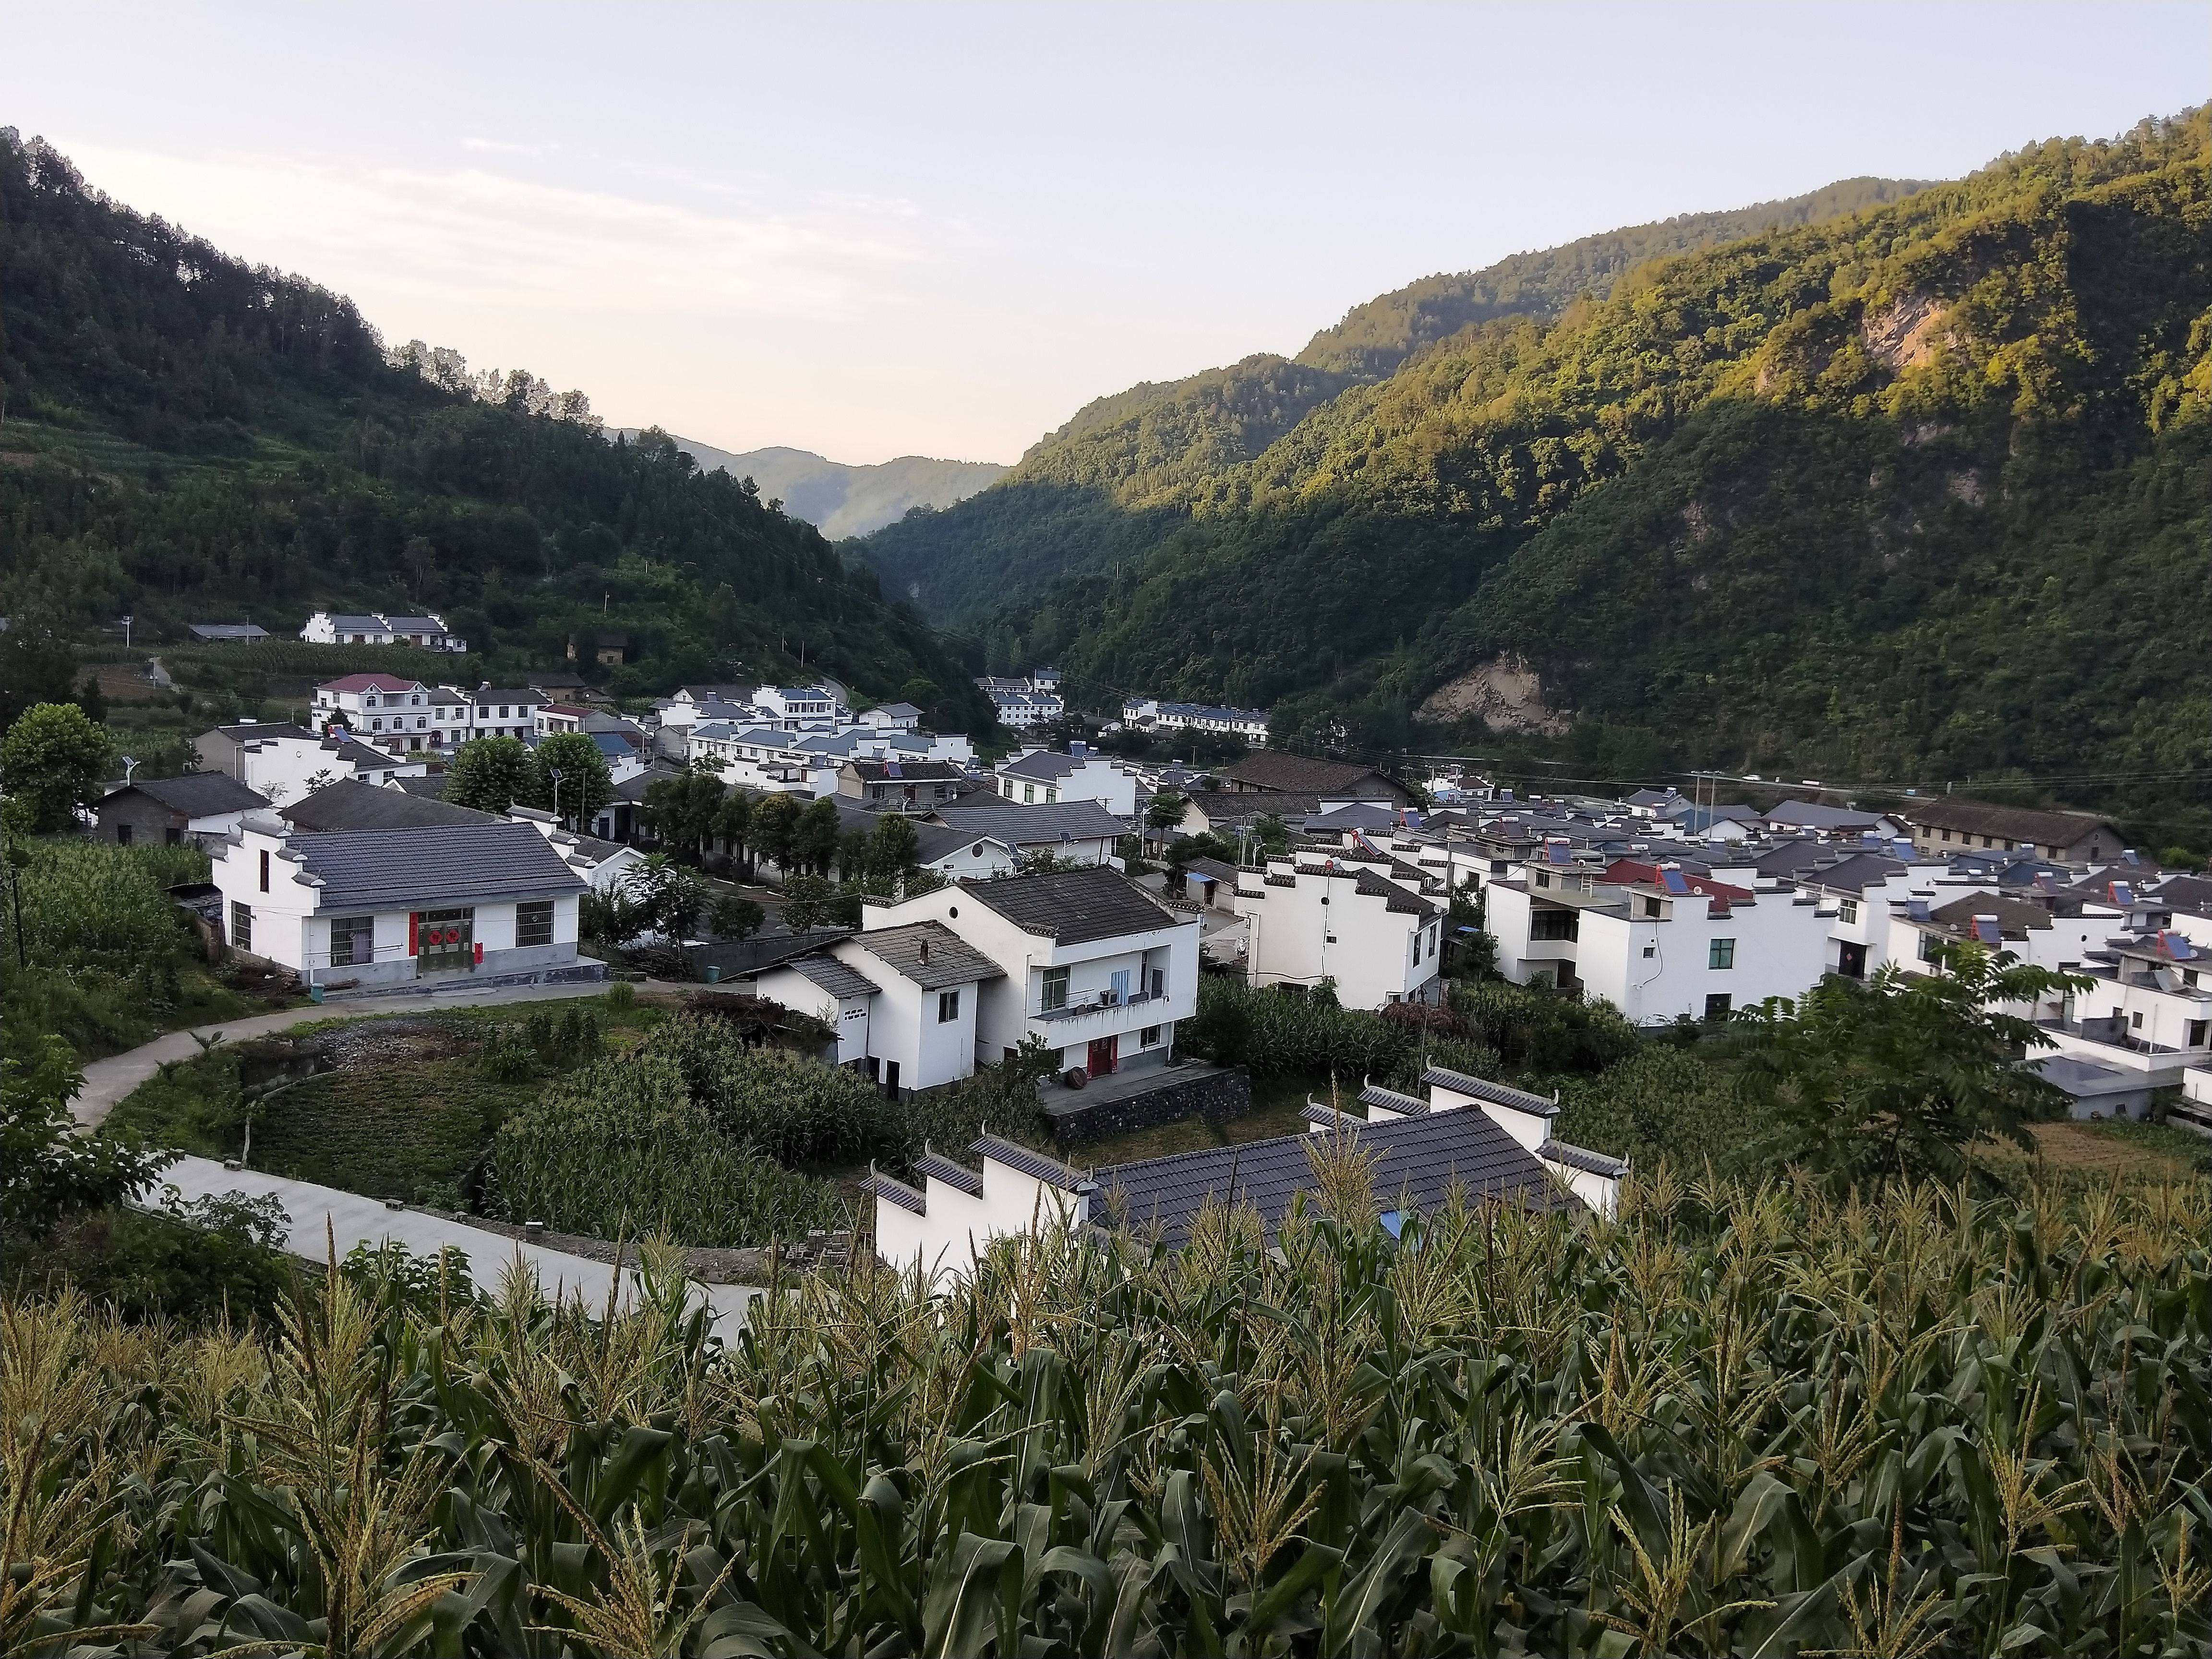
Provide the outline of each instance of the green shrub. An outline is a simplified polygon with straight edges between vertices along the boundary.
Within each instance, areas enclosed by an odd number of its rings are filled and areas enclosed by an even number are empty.
[[[1678,1047],[1661,1044],[1650,1047],[1591,1079],[1569,1080],[1562,1089],[1562,1110],[1554,1127],[1559,1139],[1629,1159],[1637,1168],[1650,1169],[1663,1159],[1686,1175],[1701,1174],[1707,1166],[1727,1169],[1759,1126],[1733,1077]]]
[[[842,1224],[843,1213],[832,1188],[783,1169],[768,1157],[719,1130],[708,1109],[693,1100],[682,1065],[665,1055],[635,1055],[583,1068],[555,1085],[540,1102],[507,1119],[494,1140],[489,1200],[495,1212],[514,1221],[538,1220],[558,1231],[610,1238],[661,1232],[695,1247],[758,1244]]]
[[[1343,1009],[1336,1004],[1332,989],[1319,994],[1283,985],[1255,990],[1238,979],[1209,974],[1200,980],[1197,1013],[1177,1034],[1183,1049],[1223,1064],[1243,1064],[1256,1076],[1334,1073],[1343,1079],[1392,1075],[1406,1055],[1419,1048],[1416,1034],[1369,1012]]]

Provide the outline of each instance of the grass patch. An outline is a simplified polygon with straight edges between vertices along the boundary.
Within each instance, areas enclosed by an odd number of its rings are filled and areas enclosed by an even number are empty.
[[[2212,1153],[2212,1139],[2173,1126],[2123,1119],[2089,1121],[2071,1120],[2035,1126],[2034,1132],[2043,1163],[2051,1169],[2100,1174],[2115,1170],[2162,1179],[2197,1170]]]
[[[1252,1079],[1252,1109],[1247,1114],[1218,1122],[1194,1117],[1092,1142],[1070,1150],[1071,1160],[1080,1165],[1103,1167],[1301,1133],[1306,1128],[1302,1114],[1309,1095],[1325,1103],[1328,1097],[1328,1079],[1324,1075],[1289,1074]]]
[[[427,1060],[325,1074],[271,1096],[254,1133],[254,1166],[270,1173],[375,1196],[457,1204],[460,1179],[485,1148],[507,1115],[532,1103],[545,1086],[537,1079],[503,1084],[483,1077],[471,1064]]]

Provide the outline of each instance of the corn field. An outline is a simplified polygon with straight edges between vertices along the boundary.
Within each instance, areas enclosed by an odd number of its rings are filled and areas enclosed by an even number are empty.
[[[997,1251],[964,1288],[936,1297],[869,1269],[775,1286],[733,1345],[712,1341],[663,1251],[645,1251],[635,1312],[550,1308],[523,1281],[480,1302],[327,1281],[262,1334],[121,1328],[75,1302],[0,1304],[1,1650],[182,1654],[1206,1655],[2202,1655],[2211,1651],[2212,1266],[2204,1183],[1988,1200],[1935,1188],[1844,1202],[1800,1186],[1679,1185],[1662,1173],[1631,1189],[1618,1220],[1455,1206],[1386,1234],[1354,1168],[1336,1169],[1267,1250],[1253,1215],[1212,1211],[1182,1254],[1060,1237]]]

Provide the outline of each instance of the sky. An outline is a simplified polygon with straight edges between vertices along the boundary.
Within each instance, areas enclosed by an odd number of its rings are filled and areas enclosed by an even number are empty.
[[[1851,175],[1952,178],[2039,137],[2106,135],[2205,99],[2212,76],[2212,0],[2181,3],[1515,4],[489,4],[46,6],[15,3],[0,49],[0,122],[49,139],[116,199],[349,295],[390,342],[416,338],[586,392],[611,425],[653,425],[732,452],[784,444],[859,463],[913,453],[1008,463],[1092,398],[1267,351],[1291,353],[1358,302],[1413,280],[1615,227],[1794,194]]]

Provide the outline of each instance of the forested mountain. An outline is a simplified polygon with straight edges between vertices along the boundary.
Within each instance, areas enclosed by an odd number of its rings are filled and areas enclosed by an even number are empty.
[[[736,477],[702,471],[662,434],[610,444],[577,394],[557,397],[527,374],[472,380],[452,352],[386,351],[349,302],[305,280],[244,264],[182,231],[108,201],[43,143],[0,130],[0,613],[48,617],[80,630],[131,611],[145,637],[197,619],[248,617],[282,635],[318,607],[438,611],[477,648],[468,672],[560,665],[569,639],[624,634],[630,657],[614,689],[641,690],[673,678],[795,672],[799,659],[878,696],[907,696],[964,723],[983,714],[966,675],[909,611],[884,604],[871,574],[848,570],[815,528],[769,507]]]
[[[2109,141],[2038,143],[1964,179],[1827,223],[1790,227],[1637,267],[1605,301],[1574,303],[1553,324],[1511,317],[1476,324],[1314,408],[1252,459],[1208,474],[1179,503],[1130,513],[1098,489],[1080,505],[1117,544],[1108,564],[1066,555],[1064,523],[1042,556],[1066,568],[1037,600],[1007,605],[988,625],[995,660],[1053,659],[1096,695],[1130,688],[1276,707],[1289,732],[1402,744],[1414,706],[1459,734],[1572,725],[1582,758],[1614,770],[1704,762],[1874,780],[2197,773],[2154,787],[2205,799],[2212,713],[2200,667],[2212,639],[2212,204],[2204,110]],[[1019,476],[938,519],[974,520],[1021,483]]]
[[[1479,271],[1433,276],[1353,308],[1339,325],[1316,333],[1295,359],[1265,353],[1169,383],[1145,383],[1090,404],[1033,447],[1000,485],[1004,496],[974,496],[962,511],[946,517],[921,516],[872,539],[864,555],[889,586],[923,603],[938,618],[970,624],[1013,595],[1035,592],[1063,570],[1106,563],[1126,550],[1129,533],[1108,508],[1184,509],[1203,502],[1223,474],[1256,458],[1313,411],[1349,389],[1388,376],[1414,354],[1474,324],[1515,313],[1549,322],[1581,295],[1604,298],[1628,268],[1653,258],[1726,241],[1771,228],[1816,222],[1909,196],[1924,183],[1862,177],[1794,198],[1604,233],[1540,252],[1517,254]]]
[[[733,478],[751,477],[763,498],[781,502],[785,513],[817,526],[831,540],[863,536],[899,520],[915,507],[949,507],[989,485],[1008,471],[1003,465],[904,455],[880,464],[854,465],[834,462],[811,452],[779,446],[734,454],[680,435],[672,441],[704,471],[725,471]]]

